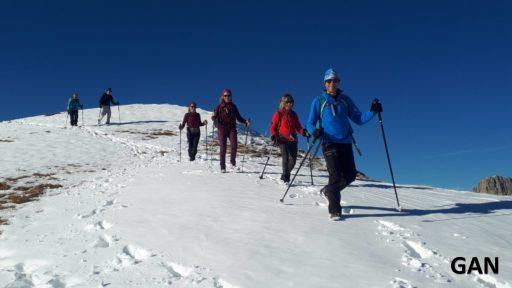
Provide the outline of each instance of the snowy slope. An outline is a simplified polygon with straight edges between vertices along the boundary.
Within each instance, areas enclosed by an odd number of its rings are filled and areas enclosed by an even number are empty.
[[[342,222],[328,222],[325,201],[317,192],[327,180],[325,172],[315,170],[315,185],[311,186],[308,169],[301,171],[284,204],[278,202],[285,188],[279,181],[280,159],[272,159],[264,179],[258,179],[265,157],[248,157],[243,173],[220,174],[216,154],[213,160],[206,159],[203,141],[196,163],[186,161],[186,138],[183,134],[183,162],[179,162],[177,127],[187,107],[167,105],[130,105],[121,107],[121,123],[108,126],[94,126],[99,109],[85,110],[85,127],[65,128],[65,114],[34,117],[0,123],[1,170],[0,181],[10,188],[0,191],[0,200],[34,187],[51,184],[63,186],[48,190],[37,200],[0,211],[0,216],[8,221],[8,225],[0,226],[0,287],[347,287],[512,287],[512,197],[496,196],[418,186],[400,185],[399,192],[403,212],[397,213],[391,184],[372,181],[357,181],[342,193],[342,202],[346,216]],[[500,273],[496,275],[457,275],[450,271],[450,261],[456,256],[500,257]],[[262,147],[263,140],[254,135],[249,138],[254,147]],[[118,121],[117,109],[113,109],[113,123]],[[208,119],[209,112],[199,110],[204,119]],[[239,141],[243,143],[244,137],[240,132]],[[238,166],[242,165],[239,153]]]

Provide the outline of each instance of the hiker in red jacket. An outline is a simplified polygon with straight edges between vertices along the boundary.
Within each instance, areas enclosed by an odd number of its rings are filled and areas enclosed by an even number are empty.
[[[287,184],[290,180],[290,174],[295,165],[298,151],[298,145],[297,132],[308,139],[310,135],[307,130],[303,128],[296,113],[293,110],[294,101],[292,95],[286,93],[282,98],[280,103],[279,110],[274,114],[270,130],[272,141],[280,146],[282,158],[282,172],[281,179]]]
[[[240,114],[236,105],[232,101],[232,94],[230,89],[224,89],[221,98],[220,103],[214,111],[211,118],[218,129],[218,139],[220,147],[220,160],[221,172],[226,173],[226,167],[225,160],[227,145],[227,139],[229,138],[231,149],[230,161],[231,165],[231,169],[235,169],[236,165],[237,143],[237,130],[236,121],[244,123],[247,127],[250,125],[250,121],[243,118]]]
[[[186,113],[181,124],[178,126],[181,131],[187,124],[187,138],[189,146],[188,151],[190,161],[194,161],[197,153],[197,149],[200,137],[200,126],[203,126],[207,124],[207,120],[201,121],[200,114],[195,111],[197,106],[195,102],[192,102],[189,106],[188,114]]]

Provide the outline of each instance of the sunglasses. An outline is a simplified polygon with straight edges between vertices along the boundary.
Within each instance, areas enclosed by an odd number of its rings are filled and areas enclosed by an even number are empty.
[[[341,81],[338,79],[329,79],[324,82],[331,83],[338,83]]]
[[[190,106],[190,108],[196,108],[196,106]]]
[[[294,102],[292,101],[286,101],[283,103],[290,104],[294,104]]]
[[[223,97],[231,97],[231,95],[229,94],[224,94]]]

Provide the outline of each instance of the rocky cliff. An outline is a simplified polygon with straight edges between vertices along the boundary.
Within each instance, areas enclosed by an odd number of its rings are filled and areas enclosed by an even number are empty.
[[[508,177],[498,176],[491,176],[493,177],[488,177],[484,179],[474,187],[473,191],[481,193],[484,193],[500,195],[512,195],[512,178]]]

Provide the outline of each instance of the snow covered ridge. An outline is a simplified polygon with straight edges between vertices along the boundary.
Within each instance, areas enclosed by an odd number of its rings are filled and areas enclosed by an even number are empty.
[[[65,128],[66,115],[39,116],[0,123],[0,204],[0,216],[9,223],[0,227],[0,287],[512,287],[512,231],[509,224],[512,219],[512,197],[479,194],[416,186],[398,186],[403,213],[395,212],[394,193],[390,184],[372,181],[357,181],[341,194],[345,217],[341,222],[327,222],[326,201],[317,193],[327,180],[326,172],[315,169],[313,186],[307,169],[301,170],[283,205],[278,201],[286,187],[279,182],[280,159],[273,156],[263,180],[259,176],[268,151],[264,150],[264,139],[252,133],[243,173],[220,173],[217,153],[206,159],[205,143],[201,142],[197,160],[193,164],[186,161],[186,136],[182,135],[182,163],[178,158],[179,134],[177,127],[188,108],[172,105],[121,105],[121,123],[114,108],[111,126],[95,126],[98,109],[84,110],[84,127]],[[500,257],[499,273],[486,275],[473,274],[457,275],[450,270],[450,262],[457,256],[470,257]],[[17,204],[15,209],[5,207],[14,193],[25,196],[28,190],[36,194],[29,201]],[[237,160],[240,167],[244,149],[241,144]],[[210,112],[199,110],[203,119],[209,119]],[[238,141],[243,143],[245,136],[241,127]],[[218,149],[209,138],[209,148]]]

